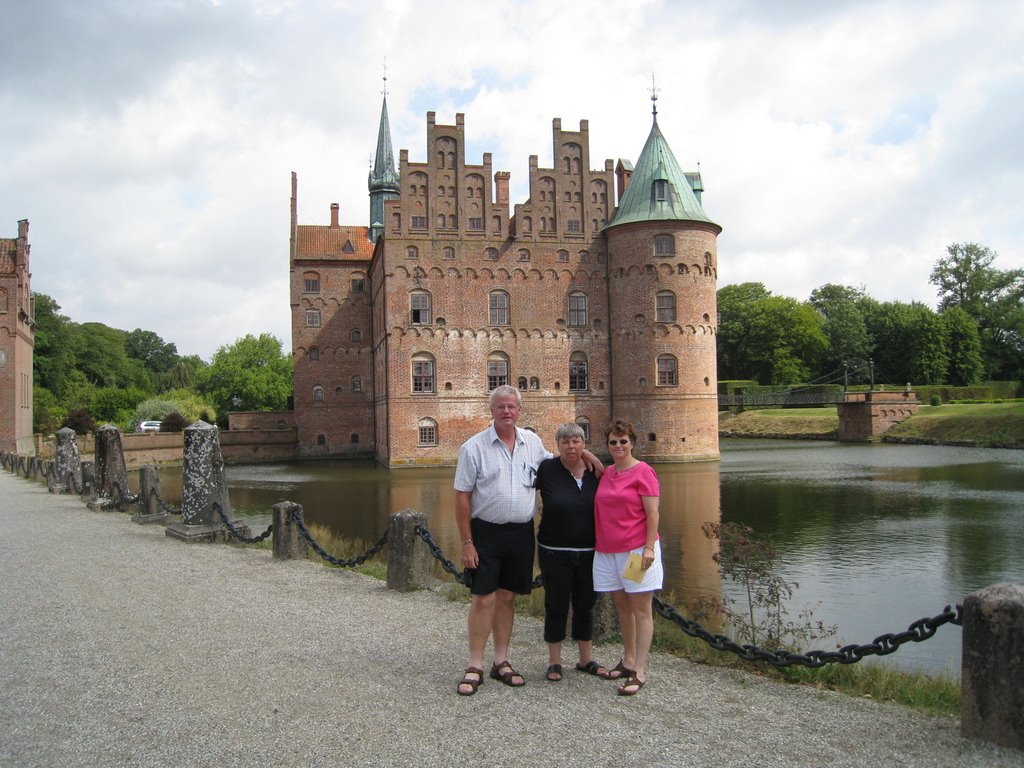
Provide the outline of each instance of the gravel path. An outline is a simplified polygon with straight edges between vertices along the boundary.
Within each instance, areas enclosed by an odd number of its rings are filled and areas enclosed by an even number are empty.
[[[76,497],[50,495],[43,487],[0,470],[0,766],[89,766],[457,766],[878,766],[1023,767],[1024,753],[960,739],[957,720],[924,716],[898,707],[765,680],[664,655],[652,656],[647,687],[632,700],[616,696],[613,684],[569,670],[561,684],[543,682],[546,654],[539,621],[518,618],[512,660],[529,681],[516,691],[488,679],[475,697],[458,697],[454,688],[464,662],[466,606],[429,591],[398,595],[374,579],[307,561],[274,562],[269,551],[218,544],[188,544],[168,538],[159,526],[139,526],[122,513],[89,511]],[[598,659],[614,664],[615,647],[598,648]]]

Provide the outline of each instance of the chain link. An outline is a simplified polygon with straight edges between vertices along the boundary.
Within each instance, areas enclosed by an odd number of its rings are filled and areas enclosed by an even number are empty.
[[[244,543],[254,544],[261,542],[270,536],[273,531],[273,523],[261,534],[255,537],[248,537],[241,533],[227,516],[222,506],[217,502],[213,502],[213,508],[218,514],[232,537]]]
[[[163,512],[167,514],[178,515],[181,513],[181,509],[176,509],[163,499],[156,487],[150,489],[150,495],[156,498],[158,505]]]
[[[115,480],[112,483],[115,493],[115,497],[114,502],[116,507],[121,510],[126,506],[139,502],[140,498],[140,494],[132,494],[123,489],[119,481]]]
[[[329,553],[314,539],[304,523],[301,515],[297,511],[293,516],[292,520],[308,543],[324,560],[337,566],[346,568],[358,566],[381,551],[387,542],[388,536],[387,532],[368,550],[362,554],[350,559],[337,558]]]

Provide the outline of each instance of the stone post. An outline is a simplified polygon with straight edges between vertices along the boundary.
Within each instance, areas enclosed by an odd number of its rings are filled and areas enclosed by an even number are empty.
[[[166,535],[185,541],[231,541],[231,535],[214,505],[219,505],[226,517],[230,520],[230,507],[223,459],[219,443],[219,434],[216,427],[201,420],[184,429],[181,521],[172,523],[165,530]],[[232,523],[242,535],[250,535],[247,526]]]
[[[160,493],[160,479],[154,466],[146,465],[139,469],[139,507],[131,520],[140,524],[168,524],[171,520],[170,516],[160,505],[157,497]]]
[[[77,441],[76,434],[72,429],[66,427],[59,430],[56,435],[56,441],[53,484],[48,487],[51,492],[66,493],[72,492],[81,473],[81,463]]]
[[[984,740],[1003,746],[1024,750],[1024,585],[998,584],[983,589],[968,596],[963,603],[963,636],[961,690],[961,732],[964,737]]]
[[[301,534],[295,522],[296,517],[301,517],[303,507],[289,500],[273,505],[273,519],[272,550],[274,559],[304,559],[308,557],[309,544]]]
[[[415,530],[417,525],[426,526],[426,515],[409,508],[390,515],[388,539],[387,588],[401,591],[407,591],[428,587],[430,581],[431,555],[429,549],[418,537]]]
[[[122,498],[118,488],[125,493],[130,493],[120,430],[112,424],[106,424],[96,432],[95,445],[95,496],[86,505],[91,509],[116,509]]]
[[[93,498],[95,485],[94,462],[84,461],[81,464],[81,497],[82,501],[88,503],[89,500]]]

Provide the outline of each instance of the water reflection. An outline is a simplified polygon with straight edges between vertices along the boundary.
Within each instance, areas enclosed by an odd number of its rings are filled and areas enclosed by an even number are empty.
[[[678,603],[723,592],[710,543],[700,529],[705,520],[737,521],[771,537],[783,554],[785,576],[798,584],[791,612],[814,606],[815,617],[840,626],[839,642],[868,642],[881,633],[900,631],[917,618],[934,615],[977,589],[997,582],[1024,582],[1024,453],[1016,451],[810,442],[724,440],[721,463],[658,465],[662,487],[661,530],[666,569],[666,590],[675,591]],[[273,503],[287,499],[303,505],[306,520],[320,523],[346,536],[373,542],[386,530],[388,514],[409,507],[425,513],[434,537],[451,558],[458,552],[452,468],[406,469],[391,472],[366,464],[330,461],[228,467],[231,503],[236,514],[268,516]],[[906,645],[887,659],[904,668],[921,666],[959,673],[960,629],[944,627],[928,642]],[[175,504],[180,497],[180,471],[161,470],[163,494]],[[728,584],[725,593],[739,597]]]

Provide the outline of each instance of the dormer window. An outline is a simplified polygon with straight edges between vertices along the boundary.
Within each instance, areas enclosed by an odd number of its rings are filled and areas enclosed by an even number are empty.
[[[661,179],[656,179],[654,182],[654,199],[659,202],[665,202],[669,200],[669,185],[667,180]]]

